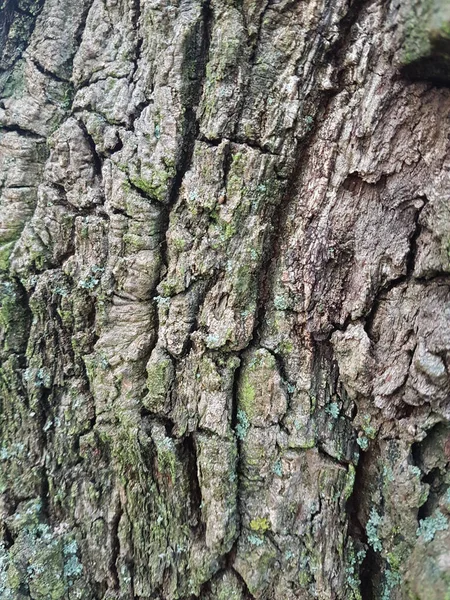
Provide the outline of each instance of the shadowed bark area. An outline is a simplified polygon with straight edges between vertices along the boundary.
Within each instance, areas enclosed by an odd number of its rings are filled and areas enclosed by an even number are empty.
[[[448,600],[450,592],[450,278],[450,11],[443,0],[2,0],[0,10],[0,598],[17,600]]]

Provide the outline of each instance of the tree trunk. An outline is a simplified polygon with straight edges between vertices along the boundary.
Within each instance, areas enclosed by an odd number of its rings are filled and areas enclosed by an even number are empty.
[[[0,357],[0,493],[0,597],[4,599],[169,600],[199,598],[203,600],[448,600],[450,596],[450,289],[450,8],[444,0],[4,0],[0,2]]]

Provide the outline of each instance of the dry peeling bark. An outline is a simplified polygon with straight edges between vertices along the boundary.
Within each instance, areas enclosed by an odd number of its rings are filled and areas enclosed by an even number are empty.
[[[1,599],[278,600],[448,600],[450,596],[450,380],[450,10],[443,0],[3,0],[0,4],[0,188],[1,498],[0,595]]]

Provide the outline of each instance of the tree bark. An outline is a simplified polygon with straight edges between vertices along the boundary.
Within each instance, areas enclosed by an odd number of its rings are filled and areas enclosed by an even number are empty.
[[[200,598],[204,600],[447,600],[450,596],[450,288],[450,8],[445,0],[3,0],[0,4],[0,426],[0,597],[5,599],[170,600]]]

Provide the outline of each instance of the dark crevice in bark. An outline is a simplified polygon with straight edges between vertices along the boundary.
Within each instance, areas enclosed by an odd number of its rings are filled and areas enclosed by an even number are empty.
[[[251,594],[245,581],[237,570],[233,567],[231,567],[231,569],[234,573],[239,581],[243,589],[245,596],[246,600],[254,600],[255,597]]]
[[[399,408],[397,414],[397,418],[402,419],[408,419],[412,416],[413,416],[415,412],[418,407],[416,407],[405,403],[400,407]],[[411,358],[410,363],[409,361],[408,371],[410,367],[412,362],[412,360],[413,352],[410,352]],[[405,386],[401,386],[395,393],[399,393],[397,392]]]
[[[82,15],[81,21],[78,29],[76,33],[75,32],[75,37],[76,47],[79,48],[81,44],[83,36],[84,31],[86,26],[88,16],[92,6],[94,0],[91,0],[91,1],[87,6],[84,11]]]
[[[346,504],[346,508],[348,523],[348,532],[353,541],[355,548],[365,550],[366,554],[360,566],[359,579],[360,577],[361,587],[360,591],[362,600],[373,600],[372,593],[372,578],[371,567],[374,563],[374,553],[368,543],[366,531],[359,518],[358,511],[363,502],[363,496],[366,490],[364,478],[367,465],[370,459],[369,455],[361,451],[355,470],[355,477],[353,491]]]
[[[249,35],[248,40],[250,47],[250,54],[248,60],[248,70],[244,88],[241,92],[234,125],[233,130],[233,136],[235,139],[243,113],[245,105],[245,100],[250,88],[252,77],[252,72],[255,65],[264,22],[264,18],[270,5],[272,0],[266,0],[266,3],[260,14],[257,29],[253,41]],[[247,141],[245,143],[250,146],[253,142]],[[255,142],[255,146],[262,151],[262,149]]]
[[[238,396],[239,382],[241,377],[242,369],[242,356],[243,352],[239,352],[238,356],[240,363],[234,372],[232,391],[231,419],[231,427],[235,434],[236,435],[236,428],[238,424]],[[236,467],[238,475],[239,471],[240,452],[238,452],[237,462]],[[236,436],[238,447],[238,450],[240,445],[240,439]]]
[[[421,443],[417,442],[411,445],[411,455],[413,463],[416,466],[421,467],[422,459],[421,454],[422,456],[422,452]],[[428,437],[433,430],[433,429],[431,429],[428,433]]]
[[[127,81],[131,83],[135,81],[136,76],[142,56],[142,51],[144,39],[141,33],[140,23],[141,11],[141,0],[135,0],[134,3],[132,17],[133,30],[137,32],[137,38],[133,61],[133,67]],[[153,92],[153,84],[151,89],[147,94],[145,99],[137,104],[134,109],[130,117],[129,129],[134,130],[136,121],[140,118],[143,110],[154,101],[148,98]],[[114,149],[112,153],[118,151]],[[122,143],[119,149],[121,149]]]
[[[237,550],[237,543],[242,531],[241,503],[240,498],[241,490],[242,468],[242,436],[238,435],[239,416],[238,415],[238,396],[239,386],[242,370],[242,357],[245,350],[238,353],[239,363],[233,374],[233,380],[231,404],[231,416],[230,425],[236,441],[237,453],[235,465],[236,489],[236,539],[231,549],[226,555],[225,560],[228,567],[231,568],[234,562]]]
[[[339,374],[334,358],[332,346],[329,341],[325,341],[313,339],[312,342],[314,346],[314,358],[312,368],[313,377],[312,375],[313,386],[310,393],[317,399],[319,406],[326,406],[331,398],[336,392]]]
[[[203,143],[211,147],[219,147],[222,143],[226,143],[231,141],[227,138],[208,138],[203,135],[199,135],[198,137],[198,141]]]
[[[243,145],[256,150],[262,154],[267,155],[274,156],[281,156],[281,154],[270,149],[266,147],[260,145],[257,141],[244,138],[237,135],[226,138],[213,137],[209,138],[204,135],[200,135],[197,140],[206,144],[211,147],[219,147],[222,143],[227,142],[231,144]]]
[[[123,513],[123,509],[120,503],[115,512],[111,525],[111,553],[109,565],[109,570],[112,580],[114,589],[119,589],[120,585],[119,575],[117,569],[117,562],[119,557],[120,551],[120,542],[118,532],[120,520]]]
[[[52,72],[47,69],[35,59],[32,57],[28,57],[31,62],[40,73],[46,77],[50,78],[57,82],[66,84],[70,83],[70,80],[68,79],[63,78]]]
[[[50,520],[50,493],[49,478],[46,466],[42,468],[41,488],[40,492],[41,500],[41,512],[44,519]]]
[[[143,42],[143,38],[141,34],[140,27],[139,23],[141,15],[141,0],[134,0],[132,11],[132,20],[133,30],[137,32],[137,39],[134,60],[134,66],[129,78],[130,82],[134,81],[135,76],[140,63]]]
[[[319,440],[317,443],[317,450],[320,456],[326,460],[333,463],[337,466],[344,467],[348,472],[349,461],[346,461],[330,454],[327,451],[323,446],[323,443]]]
[[[98,600],[103,600],[105,599],[105,595],[107,591],[108,587],[106,583],[102,582],[94,582],[95,596],[94,595],[95,600],[100,599]]]
[[[353,4],[350,3],[349,9],[341,20],[338,25],[340,32],[335,41],[325,51],[324,46],[325,40],[323,36],[327,31],[332,14],[332,4],[327,5],[317,30],[310,33],[319,37],[316,49],[316,63],[323,65],[335,65],[334,83],[331,89],[320,91],[318,97],[309,97],[309,91],[307,96],[302,99],[302,104],[296,119],[296,125],[300,115],[305,115],[306,107],[310,105],[309,112],[315,116],[315,122],[321,122],[329,110],[332,100],[344,90],[346,85],[345,79],[346,69],[343,65],[344,61],[352,42],[352,31],[359,19],[364,9],[370,5],[374,0],[354,0]],[[313,82],[307,86],[303,81],[302,86],[308,90],[313,89]],[[297,65],[296,72],[298,72],[300,65]],[[312,132],[306,131],[307,136]],[[319,111],[315,110],[318,105]]]
[[[123,142],[120,136],[120,132],[118,132],[118,140],[115,145],[111,150],[107,151],[105,151],[105,155],[110,158],[116,153],[123,149]]]
[[[224,149],[223,162],[223,188],[226,197],[227,184],[230,171],[233,159],[232,152],[231,143],[227,140],[222,140],[227,142]]]
[[[285,186],[281,192],[281,199],[271,220],[271,225],[270,232],[268,236],[264,261],[266,268],[260,279],[259,286],[259,294],[258,311],[256,321],[257,324],[265,322],[265,318],[270,305],[270,294],[272,293],[275,268],[278,259],[280,255],[285,233],[287,228],[289,216],[289,208],[291,204],[295,199],[297,191],[297,186],[300,179],[301,167],[304,157],[303,152],[310,142],[312,138],[312,129],[295,149],[296,158],[295,165],[285,183]]]
[[[4,548],[7,550],[12,547],[14,543],[14,539],[11,531],[5,522],[3,521],[0,529],[3,545],[4,543]]]
[[[189,169],[191,164],[195,143],[199,133],[199,127],[196,116],[196,103],[185,108],[183,128],[183,138],[175,177],[169,195],[169,206],[173,206],[178,198],[184,176]],[[197,89],[193,94],[194,97],[200,95],[204,74],[205,66],[201,65],[203,75],[200,83]],[[207,50],[202,50],[202,52]]]
[[[421,196],[423,203],[422,207],[417,210],[414,217],[414,229],[409,238],[409,248],[405,260],[405,273],[398,277],[388,281],[385,285],[379,288],[372,301],[370,309],[364,318],[364,328],[369,338],[372,339],[373,333],[373,324],[379,308],[381,304],[386,298],[389,293],[395,288],[407,283],[413,276],[415,266],[417,251],[417,242],[422,230],[422,227],[419,221],[422,212],[428,203],[428,199],[424,196]]]
[[[126,185],[129,186],[131,190],[143,199],[152,204],[156,205],[160,208],[162,212],[167,211],[167,207],[165,207],[152,197],[147,195],[142,189],[138,187],[127,177]],[[163,232],[161,235],[163,236]]]
[[[351,314],[348,314],[342,324],[335,321],[331,321],[330,326],[331,324],[331,329],[323,332],[314,332],[313,334],[316,340],[319,341],[330,340],[331,336],[335,331],[339,331],[344,332],[348,327],[351,323],[359,321],[359,319],[353,320]]]
[[[366,549],[366,554],[360,568],[361,594],[361,600],[377,600],[374,596],[375,591],[374,588],[374,576],[379,573],[380,568],[379,563],[379,559],[373,549],[368,545]]]
[[[111,213],[114,215],[118,215],[126,217],[127,219],[131,219],[132,217],[127,213],[125,208],[119,207],[115,207],[115,206],[111,208]]]
[[[284,428],[284,424],[283,422],[286,415],[289,411],[290,405],[290,401],[293,393],[291,386],[296,386],[287,374],[286,367],[282,354],[268,348],[264,348],[269,351],[275,359],[278,371],[282,381],[282,385],[287,397],[286,409],[285,413],[281,416],[279,421],[280,427]],[[260,347],[264,347],[262,343]]]
[[[222,561],[224,566],[223,571],[230,570],[233,570],[233,565],[235,561],[237,553],[237,548],[240,535],[240,523],[238,523],[237,528],[236,537],[231,548],[223,557]],[[222,571],[219,571],[216,575],[220,574]],[[238,511],[237,515],[239,519],[239,512]]]
[[[421,482],[430,485],[427,501],[419,508],[417,517],[419,522],[420,521],[430,516],[437,505],[439,497],[446,491],[446,484],[442,481],[443,477],[442,470],[436,467],[421,477]]]
[[[208,595],[211,591],[211,580],[208,580],[200,586],[200,589],[198,594],[193,594],[186,598],[182,599],[183,600],[202,600],[208,597]]]
[[[9,190],[15,189],[18,190],[35,190],[36,188],[36,186],[30,186],[16,185],[12,184],[14,185],[8,185],[7,188]]]
[[[216,283],[216,279],[210,279],[206,280],[198,279],[191,282],[181,294],[181,295],[185,295],[194,288],[199,289],[198,296],[196,300],[197,307],[195,312],[195,316],[190,323],[189,329],[187,333],[187,337],[183,345],[182,351],[178,354],[175,354],[168,349],[166,349],[167,352],[174,361],[179,361],[186,357],[190,352],[193,346],[192,336],[200,329],[198,322],[198,318],[200,314],[206,297]],[[173,299],[178,295],[176,295],[170,297]]]
[[[410,238],[409,243],[409,249],[408,254],[406,258],[406,278],[412,277],[415,266],[416,257],[417,253],[417,243],[420,235],[422,231],[422,226],[420,223],[420,217],[423,211],[429,202],[427,197],[422,195],[418,197],[424,201],[422,207],[417,210],[414,219],[414,231]]]
[[[24,336],[22,348],[23,348],[22,352],[19,356],[19,361],[25,369],[26,363],[26,356],[25,354],[28,344],[32,321],[33,317],[29,302],[30,298],[28,293],[19,277],[16,276],[12,278],[19,291],[17,305],[23,312],[25,324],[24,331]],[[24,400],[28,402],[26,394]]]
[[[1,60],[0,65],[6,59],[5,54],[5,50],[10,31],[14,23],[16,14],[30,18],[29,26],[26,38],[22,38],[18,53],[10,63],[0,68],[0,73],[4,72],[8,70],[12,70],[15,65],[21,58],[35,27],[37,18],[44,5],[44,0],[31,0],[30,4],[34,7],[32,12],[28,12],[20,7],[17,0],[6,0],[3,7],[0,11],[0,52]]]
[[[84,382],[83,389],[87,394],[91,402],[93,413],[89,421],[89,427],[84,431],[80,432],[80,435],[78,435],[75,442],[77,448],[79,448],[80,441],[80,437],[84,435],[90,431],[93,431],[96,426],[97,422],[97,409],[94,397],[91,389],[90,380],[88,376],[87,370],[86,366],[83,361],[79,361],[78,364],[80,371],[81,376]],[[94,340],[92,344],[92,350],[93,350],[96,340]]]
[[[193,518],[196,522],[194,529],[202,535],[205,533],[205,527],[202,521],[201,516],[202,495],[198,472],[197,446],[194,435],[190,434],[183,438],[182,443],[182,453],[187,462],[187,468],[186,470],[189,481],[190,491],[190,503],[191,521]]]
[[[24,129],[18,125],[14,124],[8,125],[0,125],[0,131],[9,132],[14,132],[24,137],[35,139],[45,143],[46,139],[44,137],[31,130]]]
[[[164,426],[166,433],[167,437],[174,439],[174,432],[176,428],[175,422],[171,420],[168,416],[164,416],[158,413],[155,413],[145,408],[141,408],[140,413],[141,419],[145,421],[159,423]]]
[[[251,53],[249,59],[250,66],[254,66],[256,59],[259,44],[261,37],[264,21],[266,15],[269,8],[271,4],[272,0],[266,0],[266,3],[262,10],[260,14],[256,34],[255,32],[253,41],[250,37],[250,40],[252,47]]]
[[[255,140],[251,140],[247,138],[237,135],[229,141],[236,144],[243,145],[256,150],[262,154],[272,156],[281,156],[281,152],[276,152],[267,147],[261,145]]]
[[[48,441],[48,436],[46,431],[45,426],[47,422],[51,417],[53,412],[51,402],[52,390],[45,388],[41,392],[39,396],[39,401],[41,434],[43,442],[43,448],[46,449]]]
[[[77,123],[82,130],[90,148],[92,154],[94,167],[96,176],[102,181],[102,168],[103,164],[101,159],[97,152],[96,145],[92,137],[89,133],[85,124],[82,119],[77,119]]]
[[[363,11],[376,1],[374,0],[353,0],[350,4],[349,9],[339,23],[340,33],[335,43],[331,45],[324,57],[325,65],[327,60],[337,56],[341,58],[351,43],[352,31]]]
[[[448,491],[448,482],[445,475],[450,463],[450,426],[446,423],[438,423],[428,431],[426,438],[423,441],[414,443],[411,448],[411,456],[413,465],[418,467],[421,471],[421,483],[429,485],[429,489],[426,501],[419,507],[417,516],[418,522],[432,515],[434,511],[439,505],[440,500]],[[433,449],[433,454],[437,460],[437,464],[428,466],[427,463],[429,459],[431,449]]]
[[[449,285],[450,273],[446,273],[441,271],[435,271],[422,277],[416,277],[414,280],[417,284],[426,286],[430,283],[438,283],[444,285]]]
[[[18,0],[11,0],[8,2],[6,2],[6,7],[1,12],[0,10],[0,15],[4,15],[3,11],[7,12],[8,8],[21,15],[28,16],[33,18],[37,16],[38,12],[27,11],[26,8],[27,7],[23,8],[18,4]],[[43,6],[44,0],[38,1],[36,4],[39,8],[39,5]]]
[[[185,59],[186,67],[189,73],[189,62],[193,60],[196,70],[196,78],[192,81],[187,82],[184,92],[186,103],[184,115],[182,140],[176,167],[176,173],[169,192],[168,206],[162,210],[162,236],[161,251],[163,262],[167,267],[168,263],[166,235],[169,227],[170,211],[178,199],[185,174],[191,166],[195,143],[199,136],[199,125],[196,113],[197,106],[201,97],[206,71],[206,67],[209,57],[209,50],[211,38],[211,26],[212,12],[209,0],[205,0],[202,6],[202,21],[198,30],[194,32],[191,43],[195,46],[190,48],[187,42]]]
[[[171,185],[169,193],[168,205],[161,208],[161,240],[160,247],[163,266],[160,278],[155,287],[156,289],[165,276],[169,262],[167,252],[167,241],[166,237],[169,226],[171,209],[178,199],[184,177],[191,165],[195,144],[199,136],[199,125],[196,113],[197,107],[201,97],[206,71],[206,67],[209,57],[209,52],[211,37],[211,29],[212,11],[209,0],[205,0],[202,6],[202,19],[200,25],[194,32],[190,40],[186,43],[185,54],[186,69],[189,73],[189,62],[194,61],[196,76],[194,80],[188,81],[183,92],[186,101],[183,126],[182,140],[176,167],[176,173]],[[159,331],[159,324],[158,311],[156,306],[155,317],[155,329]],[[142,196],[148,198],[145,194],[130,182],[131,187]],[[191,333],[195,330],[196,324],[194,323]]]
[[[63,204],[67,203],[66,191],[64,186],[61,184],[53,182],[52,182],[48,185],[56,189],[61,196],[62,196],[60,199]]]

